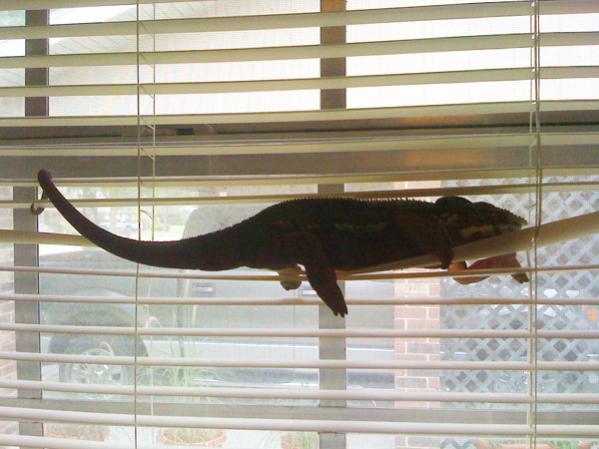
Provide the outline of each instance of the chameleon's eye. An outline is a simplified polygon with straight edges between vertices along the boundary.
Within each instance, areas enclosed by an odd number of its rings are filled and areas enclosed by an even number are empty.
[[[444,225],[451,225],[457,222],[458,219],[457,214],[450,214],[446,212],[440,215],[439,218],[440,223]]]

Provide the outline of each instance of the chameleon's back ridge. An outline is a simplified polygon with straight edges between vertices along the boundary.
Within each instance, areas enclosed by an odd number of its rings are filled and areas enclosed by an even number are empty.
[[[460,197],[444,197],[434,202],[407,200],[372,200],[345,198],[311,198],[286,201],[269,207],[249,218],[222,230],[190,238],[165,242],[141,241],[118,236],[96,225],[80,213],[57,189],[48,170],[39,170],[38,180],[46,195],[57,209],[78,232],[98,246],[122,258],[152,266],[212,271],[225,270],[242,266],[274,270],[283,275],[282,286],[287,289],[299,287],[298,275],[302,266],[312,287],[336,315],[344,316],[347,312],[344,296],[337,285],[335,270],[361,269],[430,253],[438,257],[441,268],[449,268],[453,258],[453,247],[476,240],[517,230],[526,223],[522,218],[488,203],[471,201]]]

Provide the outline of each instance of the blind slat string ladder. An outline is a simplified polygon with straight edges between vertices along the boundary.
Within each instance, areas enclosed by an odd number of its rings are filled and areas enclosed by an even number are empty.
[[[539,380],[538,371],[539,335],[537,314],[538,310],[539,278],[539,265],[538,248],[543,208],[543,162],[542,153],[540,105],[541,101],[541,79],[540,50],[541,46],[540,13],[540,0],[533,0],[534,12],[531,16],[531,29],[534,41],[534,46],[531,53],[534,76],[530,86],[533,92],[534,111],[530,116],[530,125],[533,138],[531,145],[531,158],[534,162],[535,172],[535,232],[532,242],[532,257],[534,270],[529,285],[529,294],[533,300],[528,309],[529,320],[528,327],[532,335],[529,339],[528,358],[532,366],[528,374],[528,393],[531,399],[528,409],[527,423],[531,428],[531,433],[529,437],[529,447],[537,448],[538,428],[538,384]],[[530,259],[530,250],[528,255]]]
[[[541,86],[571,81],[584,82],[599,78],[599,68],[591,57],[584,64],[568,65],[551,59],[551,51],[585,47],[590,54],[599,44],[598,30],[541,31],[541,19],[584,17],[599,13],[598,0],[546,0],[422,6],[359,10],[214,17],[156,19],[158,9],[172,7],[177,11],[190,6],[180,0],[2,0],[0,13],[24,10],[110,6],[135,8],[135,20],[53,25],[0,27],[0,43],[26,39],[135,39],[135,50],[20,56],[0,56],[0,72],[17,73],[26,69],[135,68],[135,82],[56,83],[45,86],[2,84],[0,102],[36,96],[62,100],[81,97],[136,99],[135,113],[96,115],[78,113],[37,117],[1,114],[0,129],[10,134],[21,128],[100,127],[137,127],[135,139],[75,138],[68,141],[23,142],[13,139],[0,144],[0,155],[9,158],[97,158],[107,163],[137,157],[137,177],[56,177],[60,187],[136,187],[136,197],[73,199],[76,207],[136,207],[140,239],[143,207],[273,202],[290,199],[294,193],[194,197],[156,196],[156,187],[296,185],[502,178],[527,178],[507,185],[421,187],[398,193],[402,196],[421,197],[448,195],[528,195],[535,208],[531,228],[456,248],[456,260],[473,260],[504,252],[528,251],[529,267],[518,270],[532,275],[527,295],[431,298],[348,298],[349,307],[382,307],[415,305],[495,307],[520,305],[528,310],[528,329],[417,329],[358,327],[339,329],[268,327],[144,327],[138,316],[150,306],[315,306],[318,298],[191,298],[141,295],[144,281],[281,281],[280,276],[148,271],[137,265],[134,271],[46,267],[0,266],[0,272],[57,276],[64,275],[127,279],[135,283],[133,294],[118,296],[0,294],[0,300],[60,305],[124,305],[136,310],[132,326],[0,322],[0,335],[100,335],[133,338],[132,355],[102,355],[1,350],[0,361],[36,362],[45,367],[60,364],[104,365],[133,368],[131,385],[0,378],[0,388],[45,392],[41,401],[5,397],[0,402],[0,420],[123,427],[134,430],[131,442],[81,441],[35,435],[0,435],[0,445],[64,449],[150,448],[142,437],[142,429],[164,427],[363,434],[419,435],[473,439],[481,437],[516,438],[535,448],[538,439],[599,439],[599,426],[577,417],[570,407],[586,406],[595,412],[599,392],[543,392],[541,373],[579,372],[591,375],[599,370],[599,361],[539,360],[539,348],[544,342],[599,339],[599,331],[592,329],[538,327],[541,307],[597,307],[597,297],[544,297],[539,290],[544,276],[585,272],[598,276],[599,264],[587,261],[557,266],[540,263],[541,248],[592,236],[599,230],[599,211],[542,224],[543,195],[597,191],[596,164],[565,164],[566,156],[550,168],[543,164],[564,147],[578,156],[597,147],[599,136],[594,127],[541,126],[542,114],[594,114],[599,107],[599,97],[541,98]],[[526,373],[529,385],[515,392],[406,391],[382,388],[314,389],[301,387],[177,386],[139,383],[143,370],[183,366],[212,369],[295,370],[335,369],[343,373],[409,370]],[[157,158],[319,156],[356,153],[385,158],[390,152],[415,155],[470,150],[494,157],[525,148],[531,160],[526,168],[506,163],[505,168],[459,164],[444,170],[425,169],[411,173],[335,173],[323,175],[254,175],[234,177],[156,176]],[[200,95],[198,102],[214,94],[238,95],[335,89],[419,89],[486,83],[530,83],[530,98],[372,106],[354,106],[330,110],[314,108],[233,112],[163,112],[158,101],[171,95]],[[482,55],[514,50],[530,51],[530,63],[445,70],[416,68],[408,73],[350,73],[346,76],[315,77],[301,73],[290,79],[276,75],[229,81],[158,81],[157,71],[179,64],[267,63],[345,58],[349,64],[362,58],[469,52]],[[329,44],[296,43],[239,48],[157,50],[156,39],[188,33],[307,30],[311,28],[423,23],[432,24],[455,20],[512,20],[530,19],[530,30],[483,34],[397,38]],[[490,124],[501,124],[502,117],[529,114],[530,130],[513,127],[482,132],[464,127],[453,131],[438,125],[433,133],[355,131],[273,138],[260,134],[190,140],[158,137],[158,127],[205,124],[217,126],[330,123],[357,120],[387,120],[434,125],[437,118],[486,117]],[[290,405],[280,418],[278,405],[215,404],[213,416],[200,405],[190,413],[183,402],[165,408],[163,400],[188,397],[244,400],[362,401],[440,403],[454,413],[455,404],[521,406],[527,420],[517,421],[508,408],[498,410],[498,422],[475,421],[453,422],[440,410],[428,407],[426,420],[389,419],[385,408],[340,407],[333,416],[326,407],[307,416],[306,406]],[[382,342],[386,339],[525,341],[526,359],[506,360],[362,360],[352,341]],[[388,271],[434,265],[436,258],[427,256],[337,275],[341,281],[392,281],[512,273],[519,269],[507,268],[444,273],[433,271]],[[344,359],[319,359],[317,350],[297,344],[302,357],[236,354],[241,340],[344,338],[348,356]],[[231,343],[228,351],[216,346],[204,356],[178,357],[138,353],[140,341],[157,338],[200,338],[208,349],[220,339]],[[0,230],[1,243],[93,246],[79,235]],[[551,406],[563,407],[568,423],[548,424],[539,420],[539,408]],[[0,178],[0,186],[36,186],[34,179],[9,175]],[[391,198],[399,195],[395,189],[344,193],[369,198]],[[102,406],[111,400],[86,401],[79,395],[115,395],[114,412]],[[2,210],[26,209],[33,205],[11,200],[0,200]],[[548,175],[592,175],[567,181],[544,179]],[[55,404],[49,393],[68,395]],[[541,67],[541,51],[553,62]],[[153,173],[142,170],[149,157]],[[153,188],[150,197],[144,197],[142,187]],[[41,199],[32,206],[53,207]],[[152,11],[150,19],[142,19],[142,12]],[[151,50],[140,44],[150,38]]]

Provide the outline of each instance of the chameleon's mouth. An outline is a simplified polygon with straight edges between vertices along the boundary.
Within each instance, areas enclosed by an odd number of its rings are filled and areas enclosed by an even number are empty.
[[[527,224],[527,221],[523,218],[508,211],[503,211],[508,214],[509,220],[505,223],[489,224],[468,226],[459,231],[461,237],[466,240],[473,240],[505,234],[517,231]]]
[[[514,224],[505,224],[503,225],[485,225],[471,226],[464,228],[459,231],[462,238],[466,240],[486,238],[504,234],[516,231],[520,229],[522,225]]]
[[[496,230],[500,231],[495,234],[499,234],[497,235],[504,234],[514,232],[518,230],[523,226],[519,224],[512,224],[508,225],[499,225],[495,226]]]

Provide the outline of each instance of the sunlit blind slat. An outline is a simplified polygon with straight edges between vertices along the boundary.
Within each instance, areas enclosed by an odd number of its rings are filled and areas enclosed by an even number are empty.
[[[144,84],[141,89],[149,95],[220,93],[239,92],[277,91],[369,87],[480,82],[529,80],[533,77],[529,68],[512,68],[510,69],[500,69],[391,75],[358,76],[354,77],[335,77],[289,80],[247,81],[225,82]],[[101,95],[135,95],[137,87],[133,84],[125,85],[103,84],[99,85],[86,85],[11,87],[0,88],[0,97],[43,96],[78,96]],[[599,72],[597,66],[587,67],[548,67],[543,70],[542,79],[557,79],[596,78]]]
[[[230,17],[185,19],[164,19],[156,21],[145,20],[141,22],[140,33],[151,34],[253,30],[289,28],[342,26],[361,24],[394,23],[414,21],[523,16],[529,15],[531,11],[530,6],[527,2],[510,2],[479,3],[474,6],[469,4],[438,5],[430,6],[355,10],[343,12],[309,13]],[[137,31],[136,22],[111,22],[99,24],[76,24],[45,26],[15,27],[0,29],[0,38],[27,39],[58,37],[117,35],[135,35]],[[547,0],[541,4],[541,14],[572,14],[595,13],[599,11],[596,3],[583,0]],[[80,6],[82,2],[75,2],[72,7]]]
[[[264,61],[343,57],[351,57],[396,54],[507,49],[531,48],[530,35],[521,34],[466,36],[409,40],[348,43],[342,44],[221,49],[194,51],[144,52],[141,56],[143,64],[171,64]],[[0,58],[0,68],[72,67],[89,66],[115,66],[136,64],[136,54],[132,52],[12,57]],[[541,36],[542,45],[548,47],[574,45],[599,45],[599,32],[563,32],[561,33],[547,33]]]

